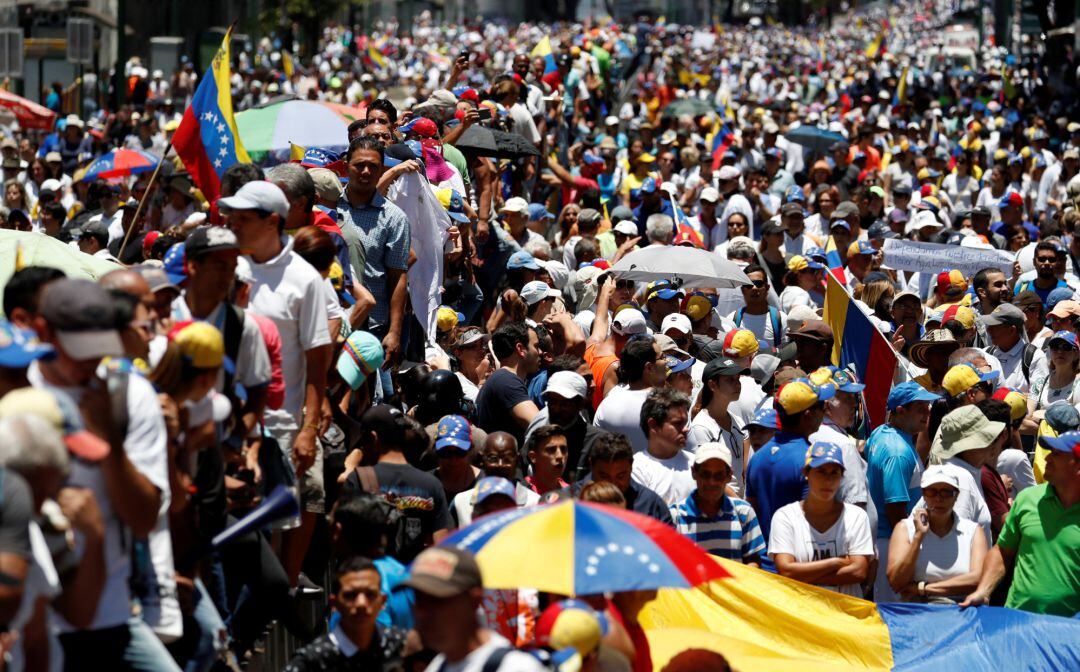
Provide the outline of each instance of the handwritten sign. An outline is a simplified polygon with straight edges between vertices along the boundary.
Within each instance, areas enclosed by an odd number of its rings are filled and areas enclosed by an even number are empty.
[[[883,252],[885,265],[898,270],[934,274],[948,270],[959,270],[969,277],[981,270],[990,267],[1000,269],[1009,277],[1016,254],[1007,250],[987,249],[895,239],[884,240]]]

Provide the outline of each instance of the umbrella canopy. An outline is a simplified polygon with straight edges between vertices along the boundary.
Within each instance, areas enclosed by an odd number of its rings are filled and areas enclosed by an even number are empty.
[[[802,125],[785,134],[787,140],[808,148],[814,153],[823,154],[833,143],[846,140],[842,135],[813,126],[807,125]]]
[[[530,156],[539,156],[539,150],[531,143],[519,134],[500,131],[492,130],[493,135],[497,149],[496,157],[511,160]]]
[[[693,117],[713,113],[714,109],[707,101],[694,97],[678,98],[666,106],[662,112],[662,116],[667,117],[689,116]]]
[[[482,156],[494,156],[497,152],[497,148],[494,136],[490,129],[477,125],[472,125],[465,130],[453,145],[457,149],[464,152],[474,152]]]
[[[276,163],[288,161],[290,157],[291,144],[307,147],[317,147],[339,152],[347,149],[348,139],[347,129],[350,123],[361,117],[361,111],[349,106],[325,102],[300,100],[284,100],[241,112],[235,116],[238,130],[245,148],[255,163]]]
[[[504,511],[483,517],[444,540],[441,544],[469,550],[475,555],[487,588],[504,589],[524,587],[567,595],[587,595],[612,591],[649,590],[663,587],[686,588],[731,575],[701,548],[668,526],[652,518],[621,509],[577,500],[566,500],[556,504]]]
[[[0,291],[17,268],[33,265],[57,268],[65,272],[69,277],[96,280],[106,273],[121,267],[115,263],[83,253],[53,237],[39,233],[4,230],[0,230],[0,267],[5,270],[0,276]]]
[[[22,129],[29,129],[52,130],[56,120],[56,113],[39,104],[4,90],[0,90],[0,106],[11,109]]]
[[[105,179],[124,176],[152,171],[159,164],[159,158],[149,152],[127,149],[117,149],[102,155],[91,164],[82,176],[81,180],[89,181],[99,178]]]
[[[610,269],[613,275],[620,278],[644,282],[673,279],[680,287],[696,287],[737,288],[751,283],[740,267],[712,252],[684,246],[650,246],[633,251],[621,259]]]

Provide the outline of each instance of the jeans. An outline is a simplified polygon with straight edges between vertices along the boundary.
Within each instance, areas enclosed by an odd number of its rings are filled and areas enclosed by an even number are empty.
[[[192,617],[198,630],[198,639],[195,648],[184,667],[184,672],[203,672],[210,669],[220,653],[226,651],[228,640],[225,623],[221,618],[213,602],[209,593],[201,580],[196,579],[195,583],[197,591],[195,597],[195,606]]]
[[[125,624],[103,629],[78,631],[59,635],[64,654],[64,672],[76,672],[84,670],[136,670],[150,672],[181,672],[179,668],[164,645],[149,626],[136,616]]]

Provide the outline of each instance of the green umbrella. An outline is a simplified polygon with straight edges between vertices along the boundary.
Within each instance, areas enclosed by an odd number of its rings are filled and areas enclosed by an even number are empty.
[[[17,260],[21,252],[21,266],[37,265],[57,268],[65,272],[69,277],[96,280],[110,271],[121,267],[116,263],[88,255],[60,241],[45,234],[10,230],[0,230],[0,293],[7,281],[16,270]]]

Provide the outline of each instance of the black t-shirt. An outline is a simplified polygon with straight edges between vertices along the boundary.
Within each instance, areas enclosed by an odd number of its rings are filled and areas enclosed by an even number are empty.
[[[34,509],[32,496],[29,486],[19,474],[7,469],[0,469],[0,553],[12,554],[27,558],[31,556],[29,533],[29,524],[33,516]]]
[[[287,672],[401,672],[405,669],[402,655],[407,634],[398,628],[376,626],[377,631],[369,651],[358,651],[352,658],[347,658],[327,635],[321,636],[308,645],[300,649],[284,669]]]
[[[391,540],[391,555],[406,565],[421,551],[430,544],[435,531],[452,528],[452,524],[442,483],[434,476],[409,465],[382,462],[374,465],[379,491],[386,500],[397,508],[403,518],[399,531],[399,539]],[[359,476],[355,470],[348,476],[344,488],[345,492],[364,491]]]
[[[530,400],[525,382],[515,374],[506,369],[497,369],[488,379],[481,388],[476,398],[478,425],[489,434],[496,431],[505,431],[514,436],[521,446],[524,439],[524,430],[515,420],[512,410],[519,403]]]

